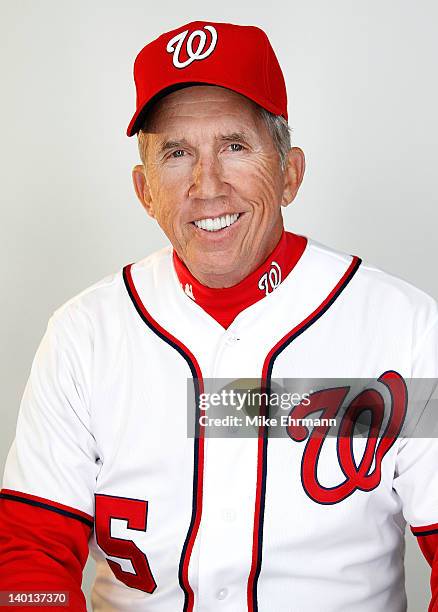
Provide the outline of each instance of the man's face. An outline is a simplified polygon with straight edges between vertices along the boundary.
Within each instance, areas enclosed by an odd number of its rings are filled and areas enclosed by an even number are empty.
[[[135,166],[133,174],[137,194],[150,215],[156,219],[180,257],[198,280],[212,287],[230,286],[238,282],[264,261],[279,240],[283,226],[280,207],[293,199],[301,181],[305,164],[300,149],[291,149],[288,168],[285,173],[281,170],[279,156],[269,132],[250,100],[232,91],[217,86],[195,86],[179,90],[166,96],[155,105],[148,122],[145,167]],[[198,227],[195,222],[212,218],[206,229]],[[227,227],[211,232],[224,216]]]

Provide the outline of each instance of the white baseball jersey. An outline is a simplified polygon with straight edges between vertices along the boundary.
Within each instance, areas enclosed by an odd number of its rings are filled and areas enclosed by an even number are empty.
[[[1,496],[15,506],[38,505],[48,514],[61,514],[66,526],[80,524],[98,568],[92,591],[93,610],[146,612],[321,612],[400,612],[406,609],[403,561],[405,525],[424,534],[438,529],[438,450],[436,439],[395,437],[389,444],[379,437],[366,461],[357,456],[357,448],[340,452],[336,438],[325,438],[319,446],[308,431],[300,437],[268,438],[263,427],[254,438],[216,438],[187,436],[187,380],[198,402],[205,378],[264,380],[315,377],[372,377],[388,387],[408,377],[438,377],[438,305],[432,298],[409,283],[310,239],[295,268],[274,291],[241,312],[226,330],[184,293],[173,267],[170,245],[87,288],[54,312],[36,355],[20,409],[16,438],[7,460]]]

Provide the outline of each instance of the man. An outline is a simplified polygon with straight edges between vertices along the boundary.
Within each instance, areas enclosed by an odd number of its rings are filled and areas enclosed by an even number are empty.
[[[171,244],[93,285],[55,311],[34,360],[20,410],[16,438],[8,456],[1,497],[1,590],[69,592],[71,609],[86,609],[79,584],[89,549],[98,566],[91,600],[95,610],[302,612],[398,612],[406,609],[403,566],[403,534],[408,523],[432,568],[432,611],[438,604],[437,563],[438,503],[437,445],[434,439],[401,436],[407,409],[406,378],[435,378],[438,373],[438,310],[436,302],[422,291],[353,257],[283,229],[281,208],[294,200],[304,174],[304,156],[300,148],[290,148],[284,78],[266,35],[258,28],[196,21],[161,36],[140,51],[134,66],[138,105],[127,134],[138,134],[141,163],[132,170],[136,194],[149,215],[158,222]],[[262,389],[272,392],[274,380],[312,377],[373,378],[378,389],[351,398],[345,385],[314,391],[292,408],[290,415],[337,412],[346,396],[351,422],[342,418],[338,436],[328,438],[328,430],[286,424],[282,440],[268,435],[264,418],[272,414],[262,400],[255,436],[207,437],[203,402],[208,379],[260,380]],[[365,410],[371,411],[373,435],[356,439],[350,426]],[[375,413],[370,398],[392,408],[384,435],[382,413]],[[188,390],[194,393],[194,403],[187,402]],[[196,436],[186,435],[193,424]]]

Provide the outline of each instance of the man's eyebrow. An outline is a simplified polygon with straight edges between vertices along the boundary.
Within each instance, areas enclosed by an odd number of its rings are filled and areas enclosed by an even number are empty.
[[[176,149],[187,146],[188,144],[187,140],[183,138],[183,139],[178,140],[174,139],[164,140],[160,142],[159,149],[158,149],[160,153],[163,153],[167,151],[172,149]]]
[[[230,142],[246,142],[248,139],[247,133],[246,135],[245,132],[232,132],[232,133],[220,135],[219,139],[223,141]]]
[[[158,153],[164,153],[169,150],[181,148],[188,146],[188,141],[184,138],[180,139],[165,139],[160,142],[158,149]],[[240,131],[238,132],[233,132],[226,134],[220,134],[217,139],[226,142],[246,142],[248,139],[247,133]]]

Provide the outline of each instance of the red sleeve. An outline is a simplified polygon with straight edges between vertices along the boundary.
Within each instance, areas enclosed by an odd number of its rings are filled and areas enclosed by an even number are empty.
[[[86,601],[81,588],[83,571],[88,555],[88,542],[93,526],[93,518],[86,513],[40,497],[8,489],[2,489],[0,493],[0,591],[38,590],[69,591],[69,605],[45,607],[49,610],[73,610],[77,612],[86,612]],[[46,609],[41,606],[37,609]]]
[[[428,610],[428,612],[438,612],[438,524],[432,524],[432,525],[420,527],[411,527],[411,531],[416,536],[420,548],[427,561],[431,567],[431,576],[430,583],[432,595]]]

